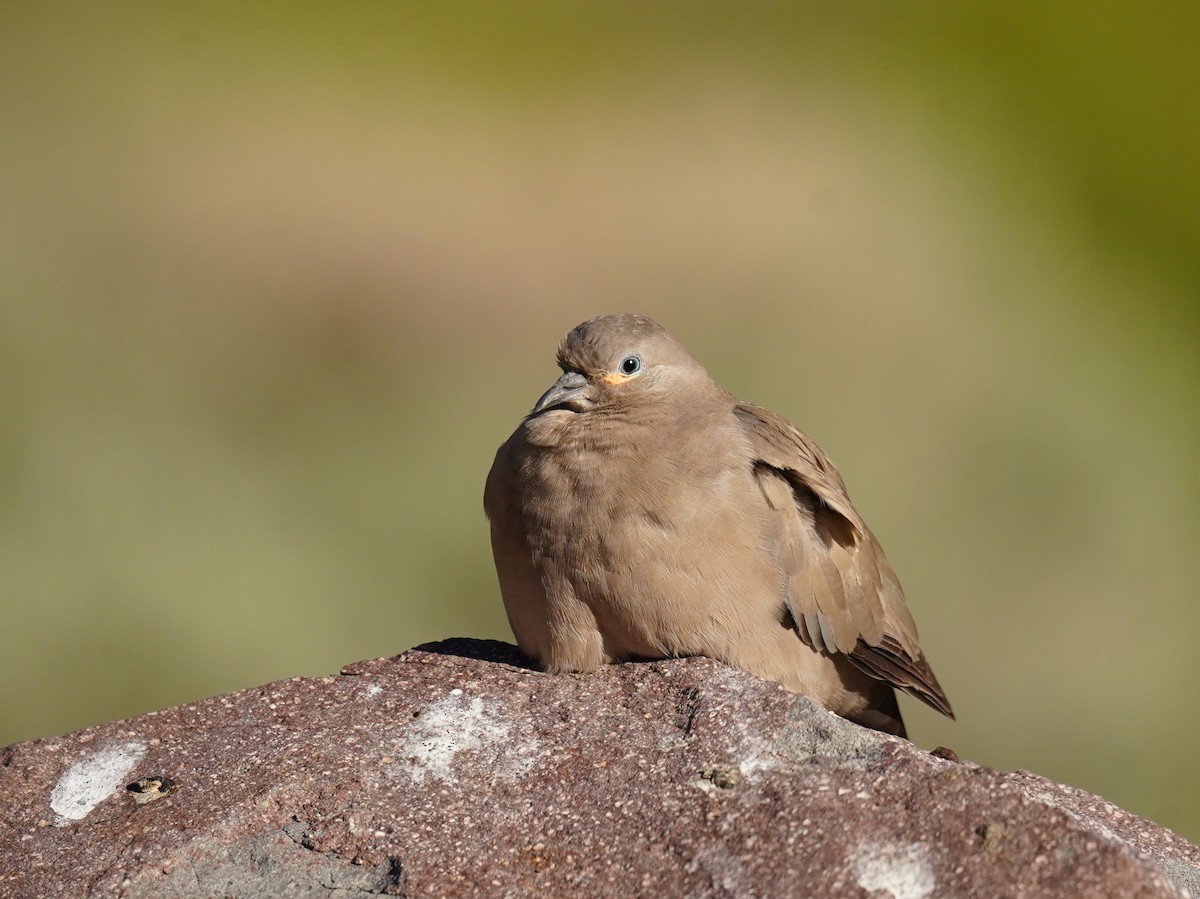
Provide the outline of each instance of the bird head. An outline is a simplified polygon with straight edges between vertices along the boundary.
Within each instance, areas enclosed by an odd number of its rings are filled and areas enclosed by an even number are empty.
[[[703,384],[709,380],[704,370],[671,333],[649,318],[639,314],[626,313],[601,316],[580,324],[567,334],[558,350],[557,361],[563,375],[540,397],[530,414],[531,418],[557,409],[578,413],[602,409],[624,408],[661,399],[665,394],[699,375]]]

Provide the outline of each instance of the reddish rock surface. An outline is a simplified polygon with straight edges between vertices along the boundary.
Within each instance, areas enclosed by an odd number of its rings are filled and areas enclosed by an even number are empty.
[[[1024,772],[1006,773],[936,757],[908,743],[859,728],[778,687],[706,659],[614,666],[581,678],[533,672],[506,644],[456,639],[345,668],[339,677],[292,679],[54,738],[13,745],[0,754],[0,895],[7,897],[329,897],[332,892],[412,896],[844,896],[1179,897],[1200,894],[1200,849],[1181,837],[1085,793]]]

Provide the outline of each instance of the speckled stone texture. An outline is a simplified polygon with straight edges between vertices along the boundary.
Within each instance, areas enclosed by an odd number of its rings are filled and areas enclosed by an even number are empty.
[[[1182,897],[1200,886],[1200,848],[1096,797],[1024,772],[1006,773],[938,758],[906,742],[859,728],[794,695],[705,658],[612,666],[589,676],[552,676],[529,669],[506,644],[458,639],[347,667],[336,677],[298,678],[3,750],[0,762],[0,897],[323,897],[358,894],[425,896],[612,896],[1143,897]]]

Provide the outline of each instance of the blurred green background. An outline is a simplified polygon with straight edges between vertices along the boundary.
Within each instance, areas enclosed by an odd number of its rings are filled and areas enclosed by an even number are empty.
[[[731,4],[709,3],[5,4],[0,22],[0,743],[41,736],[297,674],[316,674],[452,634],[509,639],[492,568],[480,493],[494,450],[556,375],[552,353],[565,330],[600,311],[640,310],[668,324],[731,391],[794,419],[830,452],[905,583],[928,653],[960,716],[956,724],[907,702],[913,738],[1000,768],[1027,768],[1094,791],[1195,838],[1200,837],[1198,660],[1200,295],[1200,6],[1179,4]]]

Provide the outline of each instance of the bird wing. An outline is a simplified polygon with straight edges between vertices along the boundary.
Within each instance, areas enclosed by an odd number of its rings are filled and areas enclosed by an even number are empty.
[[[819,446],[780,415],[752,405],[736,404],[734,414],[750,443],[754,477],[774,515],[778,552],[786,584],[786,602],[800,638],[819,652],[840,653],[863,672],[912,694],[940,712],[953,718],[951,706],[919,647],[916,628],[898,580],[878,542],[849,500],[842,478]]]

